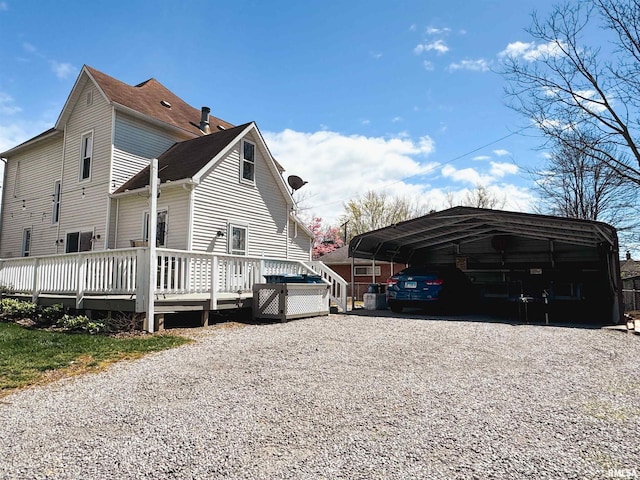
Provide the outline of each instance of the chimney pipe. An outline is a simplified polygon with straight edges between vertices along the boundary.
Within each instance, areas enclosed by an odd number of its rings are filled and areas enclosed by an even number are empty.
[[[200,130],[204,132],[205,134],[209,134],[211,133],[209,121],[209,115],[211,110],[210,108],[205,106],[206,107],[202,107],[201,111]]]

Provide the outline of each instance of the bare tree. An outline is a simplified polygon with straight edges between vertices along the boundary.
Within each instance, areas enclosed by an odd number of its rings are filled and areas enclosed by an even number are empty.
[[[344,204],[344,213],[338,221],[343,224],[348,221],[348,240],[360,234],[424,215],[430,210],[427,204],[412,201],[412,199],[389,196],[384,192],[379,193],[371,190],[353,199]]]
[[[493,193],[484,185],[478,185],[472,190],[467,192],[463,198],[456,198],[456,195],[450,191],[446,193],[445,200],[448,207],[463,206],[492,209],[500,209],[504,207],[506,203],[506,197],[501,197]]]
[[[640,132],[640,0],[574,0],[554,8],[548,17],[541,19],[534,13],[528,31],[535,43],[527,45],[526,54],[522,48],[514,48],[504,61],[503,71],[510,83],[506,90],[512,101],[511,106],[533,122],[554,145],[564,145],[570,148],[586,131],[592,141],[584,153],[605,164],[619,176],[640,185],[640,149],[637,142]],[[589,29],[599,28],[606,38],[602,45],[592,46],[584,43],[583,38]]]
[[[600,161],[594,152],[608,147],[599,147],[595,141],[584,145],[585,135],[570,142],[560,143],[553,149],[543,169],[530,171],[540,198],[539,211],[572,218],[603,221],[616,226],[624,239],[630,241],[636,233],[636,214],[638,206],[637,186],[626,179],[621,177],[604,161]]]

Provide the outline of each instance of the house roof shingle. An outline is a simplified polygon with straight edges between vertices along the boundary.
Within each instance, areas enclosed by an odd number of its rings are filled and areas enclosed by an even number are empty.
[[[212,159],[240,134],[251,122],[225,130],[216,132],[200,137],[176,143],[166,151],[158,157],[158,176],[161,182],[174,181],[193,177]],[[119,188],[115,193],[120,193],[145,187],[149,184],[150,167],[146,167]]]
[[[87,71],[100,87],[110,101],[126,107],[160,121],[189,132],[195,135],[202,135],[199,126],[201,111],[189,105],[159,82],[153,78],[134,86],[129,85],[99,71],[91,67],[84,65]],[[229,130],[234,125],[210,115],[211,129],[215,132],[218,124]],[[169,104],[170,108],[163,105],[163,101]]]

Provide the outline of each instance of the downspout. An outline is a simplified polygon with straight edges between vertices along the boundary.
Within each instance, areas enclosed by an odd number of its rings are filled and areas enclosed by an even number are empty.
[[[3,228],[3,222],[5,205],[5,201],[6,181],[8,165],[7,166],[8,159],[0,157],[0,161],[4,163],[3,171],[2,190],[2,194],[1,196],[2,202],[0,205],[0,239],[2,234]],[[2,246],[0,241],[0,247]]]
[[[59,210],[59,212],[56,233],[56,253],[57,255],[60,245],[58,241],[60,238],[60,227],[62,219],[62,215],[64,211],[62,199],[64,187],[64,175],[66,156],[67,127],[65,123],[64,131],[63,144],[62,160],[60,182]]]
[[[112,193],[113,178],[114,156],[115,128],[115,107],[112,106],[112,117],[111,134],[110,157],[109,173],[108,194]],[[104,250],[109,249],[109,245],[111,220],[111,213],[113,200],[111,199],[110,195],[107,195],[107,210],[104,240]]]

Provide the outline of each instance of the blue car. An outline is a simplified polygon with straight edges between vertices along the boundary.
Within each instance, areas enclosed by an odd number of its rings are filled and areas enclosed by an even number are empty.
[[[405,307],[415,307],[425,309],[429,307],[436,307],[444,312],[459,311],[461,306],[470,306],[476,299],[476,290],[470,279],[460,270],[453,267],[431,266],[412,266],[387,279],[387,305],[394,312],[402,312]]]

